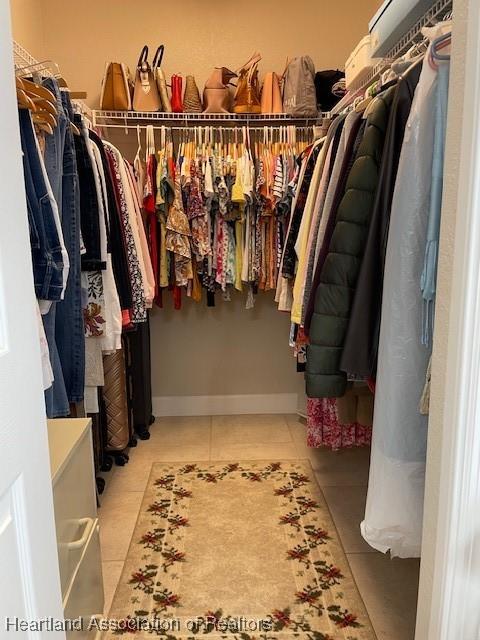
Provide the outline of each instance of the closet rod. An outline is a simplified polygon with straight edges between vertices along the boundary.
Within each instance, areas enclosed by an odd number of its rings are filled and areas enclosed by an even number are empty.
[[[154,130],[162,131],[161,130],[187,131],[189,130],[194,131],[197,129],[207,129],[222,130],[226,132],[235,131],[241,132],[242,128],[244,128],[250,131],[256,131],[263,132],[272,129],[277,130],[282,127],[287,128],[294,127],[298,131],[312,130],[314,132],[315,125],[304,126],[296,125],[267,125],[259,127],[252,127],[247,124],[244,127],[238,126],[227,127],[229,126],[196,125],[176,126],[171,126],[165,125],[161,126],[147,125],[132,125],[110,124],[99,124],[95,125],[100,129],[105,128],[111,128],[139,130],[147,129],[149,126]]]

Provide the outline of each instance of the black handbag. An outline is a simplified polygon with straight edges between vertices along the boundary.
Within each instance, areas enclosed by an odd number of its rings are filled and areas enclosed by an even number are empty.
[[[318,110],[325,112],[329,111],[338,103],[342,96],[335,96],[332,92],[333,86],[340,80],[345,78],[344,72],[337,70],[323,70],[325,71],[320,71],[315,74],[315,85],[317,105]]]

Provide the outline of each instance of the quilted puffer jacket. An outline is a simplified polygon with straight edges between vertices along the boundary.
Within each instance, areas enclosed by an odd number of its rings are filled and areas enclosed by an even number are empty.
[[[346,389],[346,374],[340,370],[340,362],[356,285],[365,248],[370,220],[373,209],[390,109],[396,87],[391,87],[376,98],[371,105],[367,118],[364,135],[346,182],[345,192],[339,204],[328,253],[322,268],[319,284],[315,293],[315,305],[310,327],[310,344],[307,349],[306,392],[309,397],[342,397]]]

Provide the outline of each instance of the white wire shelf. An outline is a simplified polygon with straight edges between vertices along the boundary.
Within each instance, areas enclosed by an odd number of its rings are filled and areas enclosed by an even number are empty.
[[[318,124],[322,118],[322,113],[315,117],[296,117],[286,113],[276,114],[246,114],[224,113],[175,113],[153,112],[117,111],[99,110],[92,110],[93,126],[107,125],[113,121],[119,124],[145,124],[145,121],[181,124],[185,126],[193,126],[197,124],[216,123],[221,123],[233,125],[247,125],[251,123],[268,125],[281,124],[299,124],[303,126]]]
[[[41,62],[34,58],[27,50],[14,40],[13,43],[14,65],[16,71],[24,67],[32,67],[33,71],[35,67],[38,67],[38,71],[41,71],[42,76],[51,77],[55,77],[55,74]],[[92,117],[91,110],[85,102],[76,99],[72,101],[77,107],[79,111],[91,121]]]
[[[418,43],[423,39],[422,30],[424,27],[434,25],[439,21],[445,19],[447,14],[452,11],[453,5],[453,0],[436,0],[432,5],[388,52],[384,58],[375,65],[369,74],[358,82],[349,87],[348,92],[344,98],[337,104],[329,115],[334,115],[339,113],[352,101],[352,95],[359,94],[366,91],[373,83],[380,79],[383,72],[389,67],[393,60],[404,54],[414,45]]]
[[[13,41],[13,48],[15,69],[20,68],[26,66],[32,66],[38,64],[38,61],[25,49],[21,45],[15,41]],[[45,72],[48,74],[48,71]]]

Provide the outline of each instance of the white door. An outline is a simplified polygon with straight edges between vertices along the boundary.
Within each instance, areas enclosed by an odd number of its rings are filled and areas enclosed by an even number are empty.
[[[0,86],[3,90],[0,123],[0,500],[0,638],[15,637],[33,639],[64,638],[64,632],[51,633],[32,630],[6,633],[6,618],[32,621],[48,617],[62,619],[62,611],[49,465],[48,447],[43,398],[38,330],[34,304],[32,273],[14,78],[9,0],[0,0]]]

